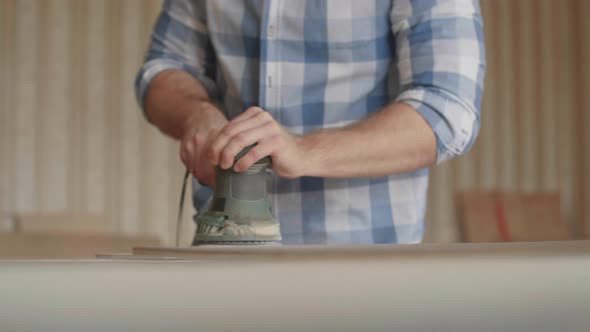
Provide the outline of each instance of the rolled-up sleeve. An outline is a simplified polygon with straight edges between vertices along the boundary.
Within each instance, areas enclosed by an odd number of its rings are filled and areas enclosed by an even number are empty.
[[[188,72],[202,83],[212,97],[217,93],[214,80],[215,59],[206,24],[206,10],[204,1],[180,0],[166,0],[163,6],[152,33],[151,40],[144,62],[136,77],[135,84],[136,97],[146,116],[144,102],[151,82],[156,75],[165,70],[172,69],[178,69]]]
[[[391,19],[397,54],[397,68],[399,72],[401,91],[395,101],[406,103],[418,111],[432,128],[437,140],[437,164],[467,152],[478,135],[485,71],[485,52],[483,32],[483,24],[478,0],[394,0],[391,12]]]

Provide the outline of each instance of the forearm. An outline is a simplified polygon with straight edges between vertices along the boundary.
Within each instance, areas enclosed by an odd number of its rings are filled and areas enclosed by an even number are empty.
[[[152,81],[145,100],[145,106],[146,112],[151,121],[164,133],[176,139],[181,139],[189,129],[199,128],[204,130],[221,127],[227,120],[221,111],[210,99],[206,90],[200,82],[187,73],[181,70],[166,70],[157,75]]]
[[[306,169],[303,174],[307,176],[332,177],[376,177],[414,170],[434,164],[436,160],[437,143],[433,131],[421,115],[409,106],[402,103],[392,103],[373,115],[351,126],[339,129],[324,130],[304,136],[300,139],[300,143],[307,152]]]

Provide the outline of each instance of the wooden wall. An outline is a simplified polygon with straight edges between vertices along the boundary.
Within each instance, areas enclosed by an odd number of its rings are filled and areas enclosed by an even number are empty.
[[[177,158],[177,145],[146,124],[135,104],[132,86],[135,73],[141,61],[153,20],[159,11],[160,0],[0,0],[0,211],[75,212],[105,213],[112,222],[112,229],[129,234],[142,233],[158,234],[166,241],[172,241],[182,168]],[[468,155],[436,168],[431,179],[427,241],[448,242],[458,240],[452,193],[467,189],[493,189],[561,192],[564,211],[578,237],[586,234],[590,220],[590,212],[585,207],[590,201],[590,177],[584,175],[590,167],[590,134],[583,129],[590,128],[590,116],[585,110],[590,104],[590,67],[584,59],[590,59],[590,22],[584,18],[590,14],[590,2],[583,0],[483,0],[482,4],[485,20],[489,64],[481,132],[475,147]],[[185,228],[191,224],[187,208]],[[0,226],[8,228],[5,216]]]
[[[0,210],[53,212],[68,211],[106,214],[112,222],[112,230],[129,234],[144,233],[157,234],[170,241],[172,237],[182,170],[177,158],[177,145],[146,124],[136,104],[132,86],[135,74],[142,61],[152,24],[160,8],[160,1],[128,0],[68,0],[37,1],[33,0],[0,0],[0,7],[0,72],[1,114]]]
[[[435,169],[431,183],[427,241],[453,241],[457,239],[452,191],[473,189],[493,189],[527,191],[560,191],[562,200],[562,207],[575,237],[584,237],[590,224],[590,216],[585,206],[590,204],[590,178],[586,174],[590,166],[590,136],[584,129],[590,127],[590,115],[586,110],[590,104],[590,95],[586,92],[590,86],[590,67],[586,60],[590,55],[590,26],[586,17],[590,12],[590,2],[583,0],[554,1],[550,0],[485,0],[481,2],[484,15],[488,60],[488,71],[480,136],[470,154]]]

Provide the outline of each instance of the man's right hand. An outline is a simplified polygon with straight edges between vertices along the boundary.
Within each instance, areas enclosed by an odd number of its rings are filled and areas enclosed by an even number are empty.
[[[207,147],[210,137],[219,131],[228,121],[224,114],[215,103],[211,101],[205,88],[202,84],[188,73],[181,70],[173,69],[161,71],[151,82],[145,101],[146,113],[151,120],[160,130],[173,138],[181,141],[180,150],[180,158],[188,170],[203,184],[214,187],[215,179],[213,167],[203,152]]]
[[[214,112],[209,108],[216,107],[212,104],[208,104],[196,110],[194,115],[189,118],[185,124],[181,141],[179,154],[182,161],[186,167],[200,183],[213,188],[215,185],[215,174],[214,167],[207,157],[205,152],[211,142],[211,140],[228,121],[222,116],[218,116],[222,113],[217,108]]]

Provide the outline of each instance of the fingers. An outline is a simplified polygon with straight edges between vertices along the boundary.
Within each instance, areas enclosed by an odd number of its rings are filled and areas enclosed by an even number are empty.
[[[212,188],[215,188],[216,181],[214,168],[210,165],[203,165],[198,171],[199,176],[197,178],[201,184],[203,184]]]
[[[229,143],[236,139],[241,142],[246,140],[246,137],[241,137],[242,134],[258,127],[262,127],[266,124],[274,123],[274,120],[270,114],[258,108],[253,107],[231,121],[215,136],[207,152],[207,155],[212,164],[219,165],[224,169],[232,166],[227,164],[231,161],[233,164],[233,157],[241,150],[239,150],[230,156],[225,156],[225,160],[222,165],[221,154]],[[242,146],[242,148],[257,142],[249,140],[250,143]],[[232,147],[230,151],[234,151],[236,147]]]
[[[239,159],[234,166],[234,171],[239,172],[243,172],[259,160],[267,156],[272,155],[274,151],[278,146],[276,143],[279,139],[279,136],[273,136],[260,140],[256,146],[251,149],[248,153]]]
[[[245,148],[255,143],[268,136],[273,134],[273,124],[268,123],[261,126],[245,130],[237,134],[226,144],[219,157],[219,166],[224,169],[228,169],[232,166],[236,155]]]
[[[247,120],[262,113],[268,113],[263,110],[263,109],[259,107],[253,106],[254,107],[250,107],[245,111],[234,118],[231,122],[237,123],[242,121]]]
[[[191,172],[193,168],[192,163],[192,157],[194,153],[194,143],[192,139],[191,137],[191,139],[187,139],[182,141],[180,145],[179,155],[180,155],[181,160],[185,166]]]
[[[232,167],[236,155],[245,148],[258,142],[263,147],[254,148],[245,156],[239,160],[245,159],[237,168],[244,170],[270,153],[264,154],[258,157],[259,153],[265,153],[270,147],[271,137],[280,135],[280,127],[269,113],[257,107],[251,107],[228,123],[219,132],[206,135],[197,134],[187,140],[181,147],[180,156],[183,162],[198,180],[210,173],[208,168],[214,165],[218,165],[225,169]]]
[[[203,145],[205,144],[205,140],[202,138],[200,139],[196,139],[196,142],[194,151],[191,155],[191,168],[189,169],[198,180],[199,178],[199,174],[204,172],[199,168],[202,168],[203,162],[202,158],[203,154]]]
[[[213,135],[213,131],[209,134],[205,133],[196,133],[186,138],[181,142],[179,154],[183,163],[190,172],[196,178],[202,183],[208,185],[214,185],[214,175],[213,167],[204,156],[204,152],[207,148],[208,143]]]

